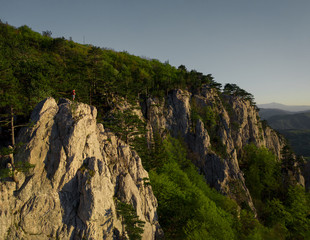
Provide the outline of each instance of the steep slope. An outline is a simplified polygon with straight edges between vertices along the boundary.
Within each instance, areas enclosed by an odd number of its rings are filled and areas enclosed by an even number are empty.
[[[242,150],[248,143],[253,143],[259,147],[263,146],[269,148],[278,158],[278,162],[281,158],[281,150],[285,144],[285,140],[269,127],[264,128],[259,120],[258,114],[256,108],[250,104],[250,102],[234,96],[221,96],[216,90],[208,88],[208,85],[204,85],[199,93],[193,93],[188,91],[180,90],[171,91],[165,101],[154,98],[147,99],[145,115],[149,123],[149,128],[151,132],[159,132],[162,136],[168,131],[175,137],[182,137],[185,141],[195,157],[192,160],[199,169],[200,172],[204,174],[207,182],[221,192],[228,195],[234,199],[240,204],[246,204],[255,212],[251,197],[245,183],[244,177],[239,165],[239,158],[242,154]],[[304,182],[299,172],[296,177],[303,186]]]
[[[291,112],[284,114],[276,114],[280,112],[275,112],[270,109],[260,109],[259,113],[261,117],[265,118],[270,126],[278,131],[286,137],[294,150],[298,155],[302,155],[308,158],[310,157],[310,144],[309,140],[310,136],[309,132],[310,130],[310,112],[305,112],[295,113]],[[269,110],[274,112],[273,115],[268,114]]]
[[[279,130],[288,140],[290,143],[290,144],[296,153],[296,154],[301,155],[308,159],[309,161],[310,157],[310,129],[306,130],[297,130],[292,129],[288,130]]]
[[[22,173],[17,175],[18,182],[1,182],[0,217],[1,239],[60,239],[107,239],[118,238],[122,233],[122,223],[117,214],[116,198],[133,206],[140,220],[145,221],[143,239],[153,239],[161,233],[156,214],[157,201],[153,194],[150,186],[144,184],[143,179],[148,179],[148,174],[142,166],[140,157],[113,134],[105,130],[101,124],[96,124],[97,109],[81,103],[72,103],[68,100],[60,100],[58,106],[53,98],[47,98],[36,107],[31,116],[33,127],[25,129],[20,135],[19,141],[25,143],[22,150],[15,157],[15,161],[22,160],[36,165],[33,171],[25,177]]]
[[[16,147],[11,136],[17,125],[27,122],[30,112],[40,100],[52,95],[56,99],[70,96],[73,87],[76,91],[79,104],[62,99],[57,103],[51,98],[39,103],[31,117],[31,127],[20,132],[19,141],[24,143],[23,147],[15,157],[15,161],[31,162],[36,167],[28,174],[15,173],[14,178],[1,179],[0,238],[17,239],[117,239],[126,231],[130,236],[133,226],[139,232],[143,224],[136,224],[131,221],[141,219],[145,224],[142,239],[154,239],[163,234],[157,220],[157,212],[167,239],[244,239],[255,238],[272,239],[279,234],[290,239],[306,239],[309,227],[308,214],[310,207],[304,188],[304,179],[300,172],[303,161],[290,152],[283,137],[260,121],[252,95],[234,84],[226,84],[224,88],[213,80],[211,74],[205,75],[194,70],[189,71],[182,65],[177,68],[154,59],[140,58],[129,54],[76,43],[60,38],[55,39],[35,33],[26,26],[16,28],[0,23],[0,99],[1,125],[0,143],[7,147],[10,143]],[[12,169],[12,165],[6,165],[1,155],[1,171]],[[159,203],[159,207],[150,186],[152,185]],[[130,213],[131,222],[126,222]],[[308,186],[310,177],[306,175]],[[222,195],[208,185],[218,190]],[[141,162],[149,174],[143,168]],[[257,213],[258,218],[253,217]]]

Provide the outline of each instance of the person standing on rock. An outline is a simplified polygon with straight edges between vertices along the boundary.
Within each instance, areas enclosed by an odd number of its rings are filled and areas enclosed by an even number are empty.
[[[72,90],[72,96],[73,102],[75,99],[75,94],[76,96],[75,90]]]

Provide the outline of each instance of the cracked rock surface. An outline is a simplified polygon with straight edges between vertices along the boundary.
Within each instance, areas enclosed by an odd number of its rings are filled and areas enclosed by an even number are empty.
[[[133,205],[140,219],[145,222],[143,240],[153,239],[162,234],[157,218],[157,201],[149,185],[144,185],[142,179],[148,178],[148,174],[143,167],[139,156],[129,146],[119,139],[112,133],[105,130],[102,124],[96,123],[97,109],[86,104],[74,102],[65,99],[61,99],[58,104],[53,98],[48,98],[38,104],[31,115],[32,127],[23,129],[18,140],[24,143],[23,148],[14,158],[18,161],[26,161],[36,166],[27,177],[21,178],[19,183],[11,182],[0,183],[0,239],[103,239],[116,239],[122,232],[122,224],[116,214],[115,197]]]

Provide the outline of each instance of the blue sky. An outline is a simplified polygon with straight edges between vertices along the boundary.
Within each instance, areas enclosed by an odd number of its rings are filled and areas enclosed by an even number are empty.
[[[144,0],[12,0],[0,0],[0,19],[16,27],[26,25],[39,32],[46,30],[52,31],[54,37],[72,37],[73,41],[89,43],[97,46],[112,48],[118,51],[125,50],[134,55],[158,59],[163,62],[169,60],[170,64],[177,66],[183,64],[189,69],[194,69],[206,74],[210,73],[214,76],[216,81],[222,83],[235,83],[254,95],[257,103],[277,102],[290,105],[310,105],[310,0],[158,0],[154,1]]]

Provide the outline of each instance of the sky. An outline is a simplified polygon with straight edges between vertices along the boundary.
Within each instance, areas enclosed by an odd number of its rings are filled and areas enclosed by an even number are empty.
[[[211,73],[216,81],[223,84],[234,83],[254,95],[256,102],[260,104],[274,102],[290,105],[310,105],[310,0],[304,0],[151,0],[11,0],[0,0],[0,19],[16,27],[26,25],[35,31],[40,32],[48,30],[52,31],[52,37],[64,37],[80,43],[85,43],[118,51],[126,51],[134,55],[157,59],[163,62],[168,61],[172,65],[177,67],[182,64],[186,66],[188,70],[196,70],[205,74]]]

